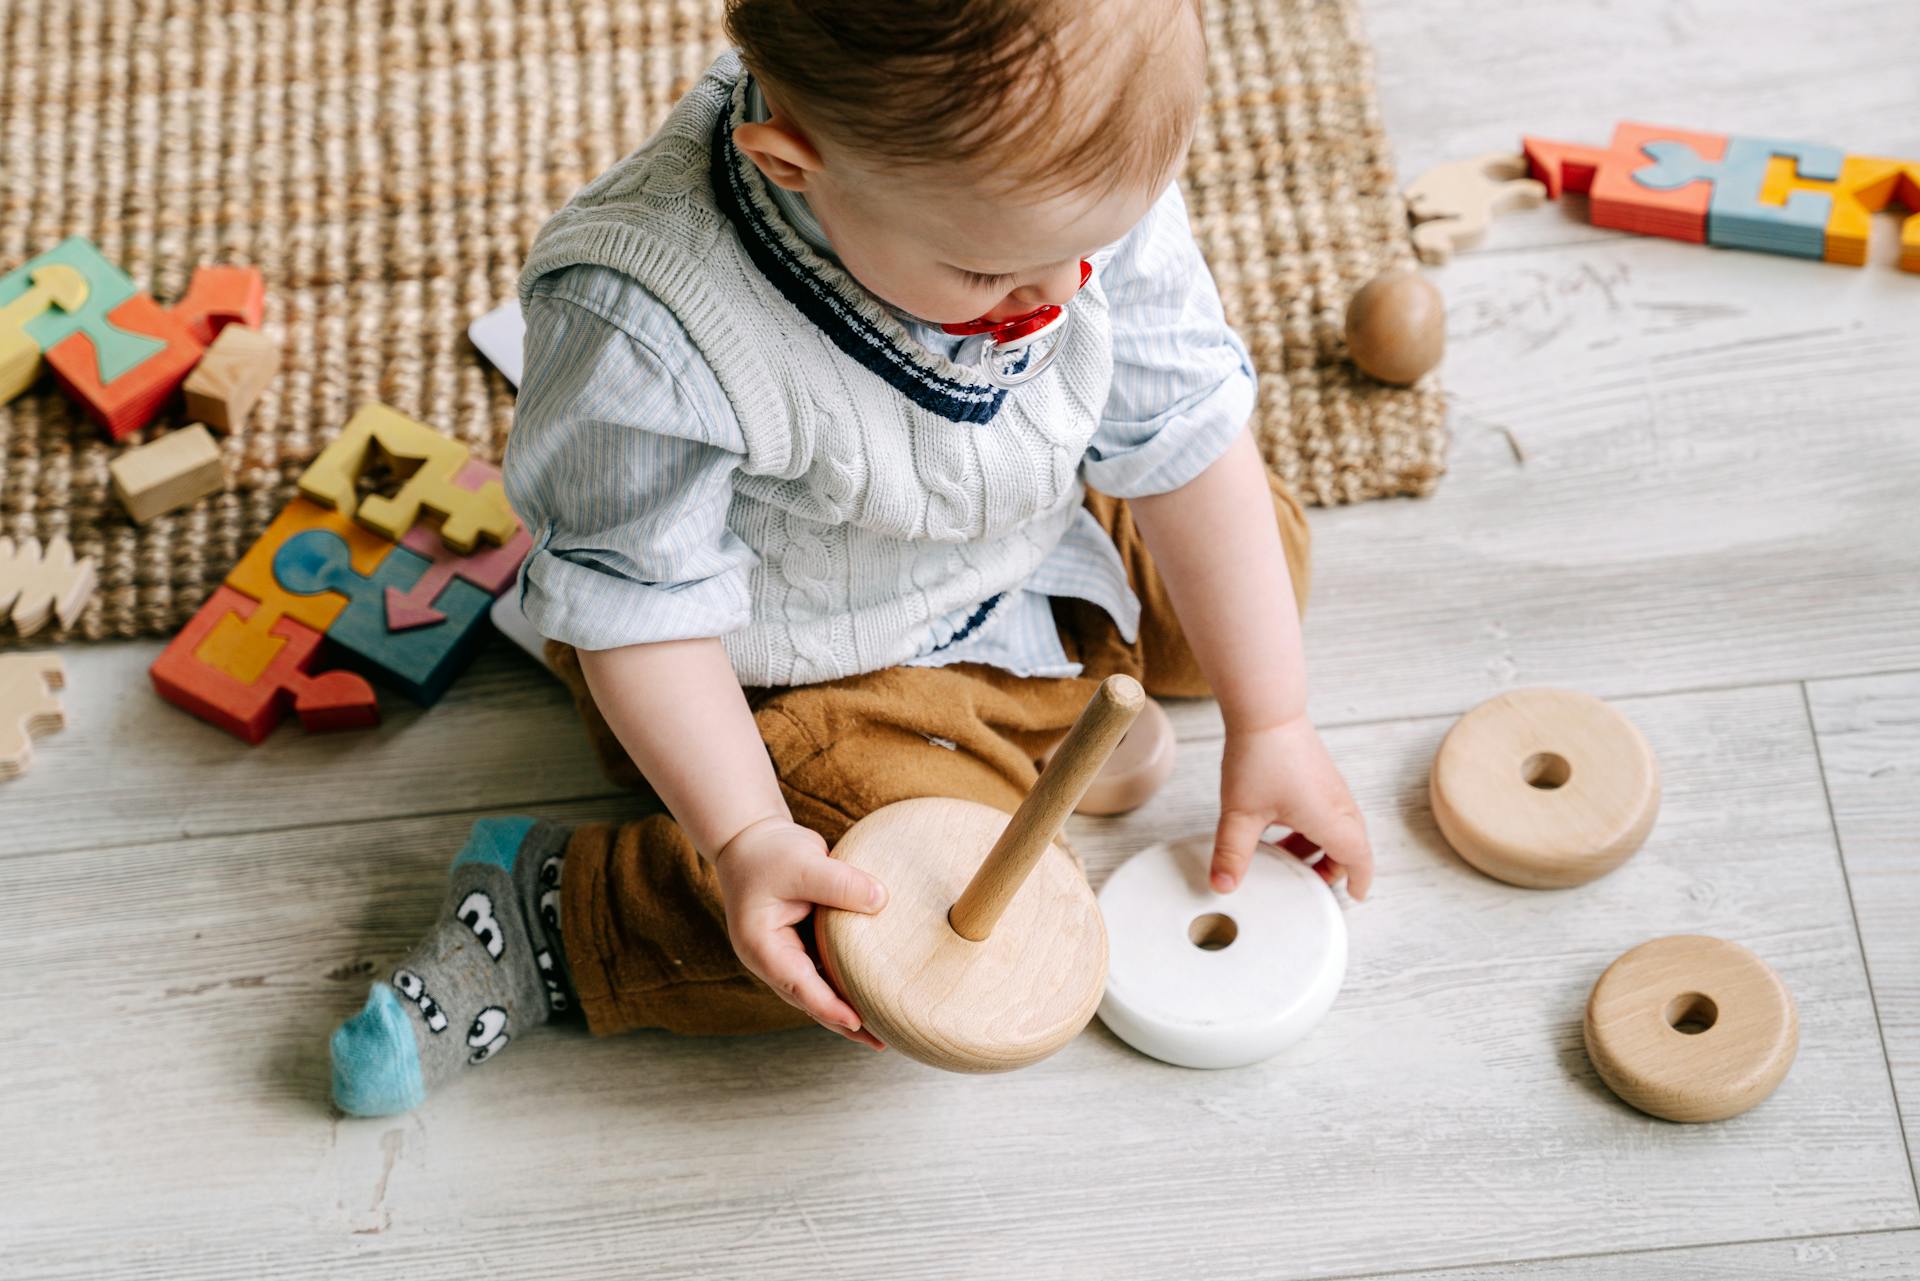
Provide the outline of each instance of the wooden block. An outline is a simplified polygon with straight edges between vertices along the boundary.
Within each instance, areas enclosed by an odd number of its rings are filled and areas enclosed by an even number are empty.
[[[43,308],[24,324],[28,336],[44,354],[75,333],[87,333],[95,342],[101,381],[108,382],[160,351],[162,344],[153,339],[124,331],[109,322],[110,312],[136,295],[136,285],[84,238],[72,237],[0,278],[0,309],[12,303],[33,288],[36,275],[47,266],[61,266],[79,274],[86,286],[84,301],[76,308]]]
[[[379,713],[373,692],[359,676],[344,671],[308,672],[323,637],[289,617],[276,619],[270,627],[275,645],[270,658],[253,680],[241,680],[199,656],[217,627],[229,618],[246,621],[254,614],[256,603],[225,585],[215,592],[149,668],[156,691],[167,700],[250,743],[260,743],[291,707],[309,732],[377,725]]]
[[[299,480],[300,491],[314,501],[344,513],[397,542],[428,510],[441,518],[440,535],[448,546],[462,554],[471,552],[480,537],[503,545],[519,526],[497,481],[474,490],[462,489],[454,479],[468,460],[467,447],[381,404],[366,404],[358,410],[337,439],[318,456]],[[363,472],[380,462],[393,467],[407,477],[395,496],[359,496],[355,485]]]
[[[1541,181],[1528,176],[1528,160],[1523,154],[1493,153],[1472,159],[1442,164],[1422,174],[1405,192],[1408,212],[1415,224],[1412,237],[1421,260],[1435,265],[1447,262],[1455,250],[1479,242],[1497,211],[1535,207],[1546,199],[1547,189]]]
[[[1707,214],[1712,195],[1711,179],[1690,180],[1673,190],[1657,189],[1635,179],[1634,174],[1656,159],[1647,149],[1650,144],[1686,149],[1704,162],[1719,161],[1727,143],[1726,136],[1635,122],[1617,124],[1611,143],[1605,150],[1529,137],[1522,141],[1532,175],[1555,197],[1566,191],[1588,193],[1593,225],[1704,243],[1707,238]]]
[[[1826,181],[1802,177],[1797,159],[1788,155],[1770,157],[1758,198],[1765,205],[1787,205],[1795,192],[1825,193],[1833,203],[1825,229],[1824,257],[1826,261],[1857,266],[1866,264],[1873,214],[1898,204],[1909,212],[1902,226],[1902,270],[1920,270],[1920,263],[1909,264],[1908,259],[1920,250],[1920,162],[1865,156],[1845,156],[1837,179]]]
[[[135,522],[143,524],[160,515],[184,507],[224,488],[225,478],[219,448],[204,426],[195,424],[164,435],[144,445],[125,450],[110,462],[109,470],[115,494]]]
[[[64,664],[58,655],[51,652],[0,655],[0,780],[21,774],[31,761],[33,738],[64,728],[64,711],[55,691],[65,687]]]
[[[1760,195],[1770,157],[1785,156],[1795,159],[1803,176],[1833,180],[1838,175],[1844,158],[1836,147],[1772,139],[1736,137],[1727,140],[1723,157],[1710,163],[1679,142],[1649,142],[1644,148],[1656,163],[1634,171],[1635,182],[1664,191],[1705,180],[1712,184],[1706,239],[1715,245],[1818,258],[1823,256],[1825,227],[1832,210],[1832,198],[1825,193],[1793,192],[1784,206],[1765,203]]]
[[[43,350],[28,332],[27,325],[51,309],[74,314],[84,305],[89,290],[84,276],[73,267],[55,262],[30,270],[28,287],[0,307],[0,405],[12,400],[36,380],[43,366]]]
[[[74,333],[46,351],[46,360],[63,389],[82,404],[83,409],[117,441],[147,425],[200,359],[203,348],[187,329],[143,292],[116,307],[105,319],[117,346],[121,336],[139,337],[156,348],[120,373],[108,373],[114,367],[99,344],[99,331]]]
[[[354,572],[346,543],[336,532],[309,529],[288,539],[274,556],[273,571],[282,588],[296,594],[331,592],[347,596],[350,601],[327,628],[326,637],[347,665],[394,687],[422,706],[435,702],[472,657],[485,634],[485,617],[493,596],[465,581],[448,581],[432,602],[443,620],[401,631],[388,629],[386,601],[391,590],[405,594],[419,583],[432,563],[405,548],[394,548],[370,577]]]
[[[92,557],[76,558],[65,535],[53,537],[43,551],[37,539],[29,537],[16,544],[11,538],[0,536],[0,618],[9,614],[20,637],[32,635],[57,615],[62,627],[72,627],[83,613],[96,585],[95,563]]]
[[[1449,731],[1437,752],[1430,779],[1431,808],[1446,840],[1465,861],[1494,878],[1527,888],[1562,888],[1583,884],[1615,868],[1642,845],[1658,814],[1660,791],[1658,763],[1637,728],[1613,707],[1592,696],[1568,690],[1532,689],[1502,694],[1467,713]]]
[[[220,333],[231,324],[259,329],[264,317],[265,295],[264,277],[256,266],[202,265],[196,267],[187,292],[170,310],[204,347],[213,344]]]
[[[282,359],[278,345],[258,330],[235,323],[223,327],[183,385],[186,415],[224,433],[241,429],[257,398],[278,373]]]
[[[457,577],[493,597],[497,597],[514,581],[521,563],[531,548],[531,539],[524,527],[517,528],[512,537],[499,547],[483,547],[464,557],[448,547],[432,524],[423,521],[407,531],[400,545],[428,559],[429,567],[417,582],[405,591],[389,586],[385,595],[386,623],[389,630],[398,631],[443,621],[445,614],[433,607],[434,600]],[[500,478],[499,468],[472,458],[454,478],[459,487],[475,490]]]
[[[1602,1080],[1626,1103],[1651,1115],[1679,1123],[1722,1120],[1749,1110],[1769,1096],[1788,1073],[1798,1049],[1797,1012],[1791,995],[1773,970],[1746,948],[1725,940],[1689,934],[1658,939],[1633,948],[1610,965],[1593,987],[1586,1009],[1584,1035],[1589,1057]]]

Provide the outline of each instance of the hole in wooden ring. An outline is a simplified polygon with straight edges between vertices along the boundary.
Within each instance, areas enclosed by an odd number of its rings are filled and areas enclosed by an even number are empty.
[[[1697,1035],[1710,1029],[1717,1020],[1718,1013],[1716,1003],[1703,993],[1691,992],[1681,994],[1668,1003],[1665,1012],[1666,1021],[1674,1030],[1687,1035]]]
[[[1233,943],[1237,937],[1238,930],[1236,922],[1231,917],[1221,913],[1209,913],[1198,916],[1191,922],[1188,933],[1193,944],[1203,950],[1214,951],[1221,950]]]
[[[1521,770],[1524,780],[1532,787],[1543,790],[1555,790],[1565,785],[1571,778],[1571,764],[1563,757],[1550,751],[1531,755],[1523,762]]]

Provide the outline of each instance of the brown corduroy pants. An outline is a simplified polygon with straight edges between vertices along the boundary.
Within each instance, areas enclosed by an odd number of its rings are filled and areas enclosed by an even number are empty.
[[[1074,678],[1022,678],[990,666],[899,667],[817,684],[745,691],[793,818],[834,845],[853,822],[885,804],[923,796],[959,797],[1013,811],[1037,777],[1037,759],[1066,732],[1105,676],[1126,672],[1157,697],[1202,697],[1210,693],[1125,501],[1089,492],[1085,505],[1112,536],[1143,608],[1137,641],[1126,644],[1105,612],[1084,601],[1056,598],[1052,607],[1066,654],[1085,668]],[[759,1032],[802,1025],[810,1021],[744,969],[729,943],[716,877],[669,815],[661,814],[622,824],[582,826],[570,840],[563,879],[562,921],[566,959],[590,1031],[603,1035],[646,1027],[699,1035]],[[549,642],[548,656],[572,690],[604,768],[614,781],[644,787],[646,783],[592,701],[573,649]],[[1304,608],[1309,585],[1309,530],[1298,502],[1274,479],[1275,510],[1298,605]]]

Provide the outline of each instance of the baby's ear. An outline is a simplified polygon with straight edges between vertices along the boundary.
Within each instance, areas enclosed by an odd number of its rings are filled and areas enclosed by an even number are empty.
[[[819,152],[789,120],[777,115],[767,121],[742,124],[733,130],[734,145],[748,156],[770,182],[791,191],[805,191],[812,179],[823,167]]]

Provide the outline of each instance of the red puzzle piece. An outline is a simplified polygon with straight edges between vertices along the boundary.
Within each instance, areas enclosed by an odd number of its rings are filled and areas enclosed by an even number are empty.
[[[446,546],[431,523],[423,521],[409,529],[399,544],[432,561],[419,580],[405,592],[389,586],[385,595],[386,625],[390,632],[441,622],[446,616],[431,604],[448,584],[459,577],[492,596],[498,596],[512,582],[531,547],[531,538],[523,525],[500,547],[479,546],[472,555],[462,556]],[[461,489],[477,490],[489,480],[500,480],[500,469],[480,460],[469,460],[452,478]]]
[[[198,363],[204,349],[188,328],[145,293],[138,293],[106,314],[109,322],[120,329],[164,342],[166,347],[103,386],[100,380],[99,363],[93,339],[84,332],[74,332],[44,354],[59,384],[117,441],[145,427]]]
[[[307,670],[322,639],[321,634],[286,616],[275,621],[270,633],[286,641],[256,681],[245,684],[196,654],[227,614],[246,620],[257,606],[253,599],[222,585],[172,641],[149,669],[152,682],[161,697],[254,745],[263,740],[291,706],[308,732],[378,725],[379,717],[374,692],[364,679],[348,671],[332,671],[312,676]]]
[[[1564,191],[1590,194],[1590,218],[1594,225],[1703,243],[1707,240],[1707,215],[1712,196],[1712,182],[1702,180],[1674,190],[1654,190],[1632,180],[1633,172],[1652,164],[1654,159],[1641,149],[1646,142],[1670,141],[1689,145],[1704,161],[1718,161],[1724,156],[1727,136],[1624,121],[1616,127],[1610,146],[1602,149],[1529,137],[1522,140],[1531,175],[1546,186],[1549,198],[1556,198]]]
[[[258,329],[264,317],[265,295],[264,277],[256,266],[204,265],[196,267],[187,292],[171,309],[173,316],[183,324],[202,345],[210,345],[220,330],[233,323]]]

